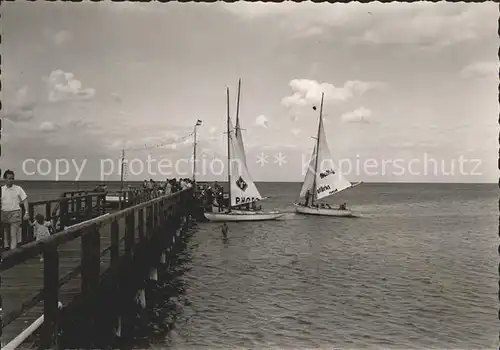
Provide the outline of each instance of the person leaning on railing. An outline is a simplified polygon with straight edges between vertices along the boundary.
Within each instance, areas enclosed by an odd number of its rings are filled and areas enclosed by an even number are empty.
[[[46,218],[52,222],[52,227],[53,225],[54,229],[56,228],[58,223],[60,223],[60,217],[61,213],[60,212],[60,208],[61,202],[65,200],[65,193],[61,193],[59,197],[60,200],[59,201],[54,208],[51,213],[51,218]],[[59,229],[63,229],[62,227]]]
[[[167,178],[167,182],[165,186],[165,194],[168,195],[172,194],[172,187],[173,187],[170,181]]]

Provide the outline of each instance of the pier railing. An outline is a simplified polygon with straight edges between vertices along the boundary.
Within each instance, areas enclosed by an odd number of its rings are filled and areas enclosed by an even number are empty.
[[[57,233],[66,227],[104,214],[110,206],[105,197],[110,196],[110,192],[97,192],[80,190],[63,192],[59,199],[44,200],[29,202],[29,214],[33,220],[36,214],[43,214],[46,221],[50,221]],[[116,191],[115,195],[121,198],[120,205],[115,209],[123,209],[161,196],[157,191],[141,188],[121,191]],[[22,245],[34,241],[33,228],[27,221],[23,219],[22,228]],[[24,216],[24,207],[23,209],[23,218]]]
[[[69,197],[62,197],[55,199],[29,202],[29,214],[33,220],[36,214],[42,214],[46,220],[51,222],[56,232],[64,229],[65,227],[84,220],[87,220],[105,213],[106,193],[102,192],[86,192],[86,193]],[[33,229],[26,220],[23,219],[23,226],[22,242],[26,243],[34,240]]]
[[[0,263],[1,285],[5,286],[9,278],[16,279],[23,278],[13,273],[8,276],[11,269],[22,264],[32,263],[41,253],[43,257],[43,288],[36,293],[36,287],[31,287],[36,294],[28,300],[22,300],[18,306],[13,305],[16,297],[16,291],[11,291],[10,295],[0,294],[3,298],[4,312],[2,329],[10,324],[29,309],[42,302],[44,319],[40,338],[42,348],[49,348],[53,343],[56,335],[59,316],[60,289],[67,282],[77,276],[81,276],[79,293],[84,299],[90,297],[99,284],[100,277],[103,272],[102,260],[104,256],[108,256],[109,263],[104,271],[115,267],[123,256],[132,257],[136,244],[147,239],[165,223],[168,216],[180,209],[189,205],[193,198],[192,188],[166,196],[161,196],[114,213],[96,218],[82,224],[61,231],[43,240],[31,242],[12,251],[5,252]],[[79,262],[78,266],[61,277],[61,252],[68,253],[62,247],[75,241],[80,238],[79,249],[73,249],[72,260],[76,258]],[[92,198],[102,198],[102,193],[98,195],[73,196],[74,201],[81,198],[89,204],[87,208],[92,208]],[[32,283],[33,276],[26,276],[27,281],[23,282],[23,286]],[[67,198],[60,203],[69,203]],[[0,308],[2,302],[0,296]]]
[[[66,191],[62,193],[62,197],[69,198],[77,196],[83,196],[89,193],[93,192],[95,191],[85,190],[77,190],[75,191]]]
[[[144,202],[162,196],[159,189],[150,189],[140,187],[142,188],[136,188],[124,190],[120,190],[112,192],[113,193],[108,192],[106,196],[112,196],[118,198],[118,201],[113,203],[119,208],[123,209],[129,206]],[[111,206],[113,204],[107,203]]]

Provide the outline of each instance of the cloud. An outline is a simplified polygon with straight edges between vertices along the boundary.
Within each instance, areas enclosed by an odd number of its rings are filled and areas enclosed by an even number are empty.
[[[50,121],[45,121],[41,123],[39,127],[40,131],[45,132],[53,132],[59,129],[60,126]]]
[[[288,83],[292,90],[292,94],[282,99],[281,103],[285,108],[302,107],[309,105],[320,103],[322,93],[324,93],[325,101],[345,101],[352,98],[356,95],[361,95],[370,90],[383,87],[385,84],[378,82],[365,82],[357,80],[348,81],[341,87],[336,87],[332,84],[324,82],[320,83],[315,80],[305,79],[293,79]]]
[[[117,150],[121,149],[126,148],[126,142],[123,141],[125,140],[120,140],[114,140],[109,146],[109,148],[113,150]]]
[[[53,70],[47,79],[48,95],[49,101],[54,102],[69,100],[85,100],[93,98],[95,94],[95,89],[91,88],[82,88],[82,82],[76,79],[73,73],[65,72],[61,70]]]
[[[217,130],[217,128],[215,127],[210,127],[209,132],[210,134],[214,134]]]
[[[371,116],[372,118],[372,111],[364,107],[360,107],[355,110],[351,112],[345,113],[341,116],[341,120],[344,122],[349,123],[357,123],[364,124],[371,123],[372,121]]]
[[[247,2],[236,2],[234,3],[221,3],[220,6],[229,12],[249,18],[254,18],[265,17],[284,14],[299,10],[297,4],[289,2],[277,3],[269,3],[257,2],[253,3]]]
[[[130,12],[136,15],[139,13],[153,13],[157,14],[163,11],[168,11],[172,5],[168,4],[168,6],[161,6],[164,4],[152,2],[148,3],[144,3],[128,1],[112,3],[110,2],[104,1],[102,2],[97,2],[92,6],[97,6],[104,10],[121,13],[126,13]]]
[[[256,118],[255,123],[256,125],[261,127],[266,128],[268,127],[268,123],[269,121],[267,117],[263,115],[261,115]]]
[[[72,36],[70,32],[66,30],[62,30],[53,35],[52,39],[54,43],[54,44],[59,46],[68,41],[72,38]]]
[[[440,144],[440,142],[432,141],[426,141],[417,140],[413,141],[405,141],[387,144],[388,147],[403,150],[425,149],[434,148],[438,147]]]
[[[70,119],[63,125],[68,127],[80,129],[88,127],[90,124],[86,121],[82,119],[77,118],[74,118]]]
[[[89,130],[80,126],[72,129],[72,125],[77,125],[76,121],[66,119],[59,121],[56,119],[49,119],[54,113],[44,113],[40,110],[40,119],[33,122],[20,124],[9,121],[8,138],[2,135],[2,146],[4,149],[3,155],[6,166],[17,168],[21,172],[21,163],[24,159],[31,158],[37,159],[46,158],[52,161],[58,158],[73,159],[77,160],[88,159],[93,165],[89,164],[89,176],[94,179],[99,178],[98,168],[92,170],[95,164],[99,165],[99,159],[109,157],[105,143],[107,140],[97,137]],[[33,177],[40,179],[44,176],[37,174]]]
[[[463,78],[494,78],[498,79],[499,69],[499,61],[479,61],[470,64],[463,68],[460,74]]]
[[[25,110],[21,108],[16,108],[18,109],[6,110],[6,111],[2,113],[4,118],[14,122],[25,122],[29,121],[34,118],[34,113],[32,109],[29,109]]]
[[[297,136],[301,133],[301,130],[296,128],[294,129],[292,129],[291,133],[292,131],[292,135],[293,133],[296,137]]]
[[[301,38],[306,38],[316,36],[318,36],[324,33],[325,30],[320,26],[313,26],[311,27],[310,27],[301,32],[297,33],[298,34],[294,37]]]
[[[418,145],[417,142],[411,141],[404,141],[402,142],[396,143],[392,143],[388,144],[389,147],[399,149],[412,149],[416,147]]]
[[[461,11],[454,11],[450,13],[449,10],[438,4],[429,4],[425,5],[416,6],[414,13],[405,13],[400,17],[393,16],[388,20],[383,22],[379,21],[376,26],[367,29],[361,38],[363,41],[375,44],[403,44],[414,45],[418,44],[426,46],[447,46],[475,39],[478,35],[476,30],[478,18],[475,16],[476,12],[473,8],[465,8]]]
[[[221,5],[225,10],[251,21],[264,20],[270,20],[282,27],[284,31],[293,38],[297,37],[314,35],[319,36],[328,34],[329,29],[339,29],[347,33],[347,41],[354,42],[384,44],[420,45],[442,47],[476,39],[486,30],[495,30],[498,8],[492,3],[473,4],[461,3],[432,3],[422,2],[409,4],[396,2],[384,4],[374,2],[365,4],[352,2],[345,4],[337,4],[304,2],[300,3],[287,2],[277,4],[254,2],[240,2]],[[493,21],[484,21],[489,17]]]
[[[34,118],[34,112],[35,102],[31,100],[28,96],[28,87],[24,87],[17,90],[13,99],[11,103],[8,98],[4,98],[3,101],[5,104],[4,108],[1,112],[2,117],[9,120],[13,122],[24,122],[29,121]]]
[[[111,96],[115,102],[119,103],[123,103],[121,102],[123,101],[120,95],[119,94],[115,92],[116,93],[112,93]]]

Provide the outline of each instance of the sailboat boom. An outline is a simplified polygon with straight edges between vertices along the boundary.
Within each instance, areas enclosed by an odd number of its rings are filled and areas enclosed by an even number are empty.
[[[326,196],[321,198],[321,199],[325,199],[326,198],[337,194],[341,192],[346,190],[351,189],[360,185],[364,182],[361,181],[356,183],[350,186],[334,192]]]

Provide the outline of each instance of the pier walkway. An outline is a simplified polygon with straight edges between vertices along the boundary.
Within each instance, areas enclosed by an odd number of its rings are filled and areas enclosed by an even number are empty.
[[[121,201],[121,210],[110,207],[106,200],[107,192],[67,192],[58,199],[30,203],[30,214],[42,213],[56,224],[56,233],[42,241],[34,241],[29,225],[23,227],[24,244],[13,251],[3,252],[0,264],[0,293],[3,312],[1,333],[2,349],[26,348],[37,344],[39,348],[52,348],[58,345],[66,348],[83,346],[94,347],[101,342],[109,343],[111,338],[120,337],[132,317],[127,307],[137,293],[144,295],[142,284],[156,264],[165,260],[165,253],[172,248],[180,234],[179,228],[186,223],[193,205],[193,188],[157,198],[137,191],[122,194],[126,201]],[[68,339],[83,331],[77,343],[70,344]]]

